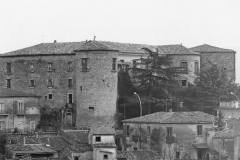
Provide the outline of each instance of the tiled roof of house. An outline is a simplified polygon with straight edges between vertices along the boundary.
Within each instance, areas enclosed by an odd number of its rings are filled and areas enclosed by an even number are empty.
[[[96,127],[92,128],[93,135],[114,135],[115,134],[115,130],[114,129],[110,127],[100,126],[101,127]]]
[[[206,52],[210,53],[212,52],[217,53],[215,52],[230,53],[237,53],[234,51],[229,49],[225,49],[217,47],[212,46],[207,44],[202,44],[204,45],[201,45],[190,48],[189,49],[195,52]]]
[[[14,144],[10,144],[6,146],[8,147],[8,148],[13,151],[29,151],[33,150],[31,146],[25,145]]]
[[[160,54],[194,54],[199,55],[199,53],[192,51],[191,51],[187,48],[183,46],[181,44],[179,45],[164,45],[158,46],[159,55]]]
[[[158,112],[151,114],[139,117],[124,120],[121,122],[128,123],[140,123],[138,122],[145,123],[170,123],[174,124],[185,123],[191,123],[195,124],[202,123],[212,123],[215,117],[214,116],[203,112],[197,111],[193,112]]]
[[[116,50],[122,53],[141,54],[145,54],[145,51],[141,49],[143,48],[147,48],[155,52],[158,47],[158,49],[160,54],[199,54],[197,53],[192,51],[181,45],[158,45],[160,46],[155,45],[137,44],[127,43],[123,43],[104,41],[91,41],[86,43],[86,41],[83,41],[79,42],[71,42],[49,43],[43,43],[39,44],[29,47],[10,52],[2,54],[1,56],[6,56],[27,55],[36,55],[57,54],[71,54],[76,50],[84,50],[93,49],[91,50],[99,49]]]
[[[140,151],[118,151],[117,154],[117,158],[126,158],[126,160],[156,160],[160,159],[160,156],[158,154],[151,150],[142,150]]]
[[[71,138],[78,142],[83,143],[88,143],[88,131],[82,130],[65,130],[64,133]]]
[[[231,129],[227,129],[229,128],[223,130],[216,132],[215,131],[214,138],[234,138],[234,131]]]
[[[74,51],[100,51],[98,50],[108,51],[115,50],[111,48],[105,45],[104,45],[97,41],[87,41],[89,42],[85,42],[82,46],[81,44],[80,48],[79,48]]]
[[[63,139],[59,136],[52,136],[48,137],[40,138],[41,143],[45,144],[49,144],[51,146],[49,147],[57,151],[60,151],[67,146],[68,146],[68,143]]]
[[[31,93],[27,93],[22,91],[13,90],[6,88],[1,88],[0,86],[0,97],[40,97],[39,95]]]
[[[116,148],[117,147],[115,143],[96,143],[98,144],[94,144],[92,145],[96,148]]]
[[[91,145],[87,144],[77,144],[75,145],[71,145],[70,148],[71,151],[81,152],[92,151],[92,149]]]

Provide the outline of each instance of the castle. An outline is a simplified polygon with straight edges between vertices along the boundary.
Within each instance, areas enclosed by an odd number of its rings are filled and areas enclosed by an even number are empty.
[[[7,88],[28,93],[32,93],[41,96],[39,99],[40,108],[47,105],[53,108],[64,108],[64,125],[69,126],[75,126],[79,127],[96,125],[115,126],[117,94],[118,71],[130,67],[138,67],[137,59],[141,57],[146,57],[147,55],[141,48],[146,47],[153,51],[158,50],[159,54],[170,54],[172,57],[172,67],[177,69],[182,68],[180,74],[184,75],[179,80],[182,87],[187,86],[187,83],[193,81],[201,70],[208,67],[212,63],[216,63],[221,67],[228,72],[229,77],[235,79],[235,51],[211,46],[207,44],[191,48],[187,48],[182,45],[163,45],[159,46],[101,41],[90,41],[59,43],[55,40],[54,43],[43,43],[26,48],[10,52],[0,55],[0,87]],[[2,117],[0,121],[4,121]]]

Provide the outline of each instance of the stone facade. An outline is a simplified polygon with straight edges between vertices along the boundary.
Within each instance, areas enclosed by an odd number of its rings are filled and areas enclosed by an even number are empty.
[[[12,132],[16,127],[18,130],[18,132],[28,132],[26,131],[34,132],[35,128],[38,123],[40,119],[40,113],[39,96],[35,95],[29,95],[21,96],[22,92],[18,94],[18,91],[14,91],[14,93],[12,92],[13,93],[6,95],[2,95],[0,92],[0,110],[1,108],[0,115],[0,130],[5,130],[8,132]],[[6,94],[6,89],[1,89],[0,87],[0,89],[5,91]]]

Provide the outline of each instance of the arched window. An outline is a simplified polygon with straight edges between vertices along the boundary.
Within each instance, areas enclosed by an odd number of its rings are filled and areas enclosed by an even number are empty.
[[[35,128],[35,121],[30,121],[30,128],[29,126],[30,130],[34,130]]]

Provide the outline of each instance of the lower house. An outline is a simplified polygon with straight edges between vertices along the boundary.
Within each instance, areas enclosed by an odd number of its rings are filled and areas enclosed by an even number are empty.
[[[220,111],[221,111],[226,119],[237,118],[235,119],[240,119],[240,110],[239,106],[238,99],[224,99],[220,101],[219,106],[219,107],[215,109],[217,112],[217,116]]]
[[[39,122],[40,118],[40,113],[39,100],[40,96],[37,95],[32,93],[26,93],[21,91],[13,90],[5,88],[0,88],[0,131],[7,132],[13,132],[16,127],[18,129],[14,131],[23,132],[34,132],[36,126]]]
[[[171,159],[202,159],[207,158],[208,149],[211,148],[208,143],[208,138],[207,129],[212,128],[212,125],[215,118],[214,116],[198,111],[194,112],[159,112],[139,117],[128,119],[122,121],[124,125],[124,149],[128,151],[139,150],[144,150],[149,149],[153,150],[159,154],[161,158],[166,160]]]
[[[155,152],[151,150],[142,150],[140,151],[118,151],[117,154],[117,160],[159,160],[160,158],[160,156]]]
[[[240,121],[234,118],[231,119],[226,122],[228,123],[226,128],[220,131],[214,133],[214,135],[212,138],[212,146],[217,153],[221,160],[239,160],[240,158],[240,154],[239,156],[240,150]]]
[[[25,155],[30,155],[32,158],[47,157],[51,158],[50,157],[54,158],[58,157],[57,151],[54,150],[50,148],[45,145],[40,144],[24,145],[12,144],[10,145],[6,145],[5,149],[5,153],[7,158],[14,158],[18,157],[20,158]]]

